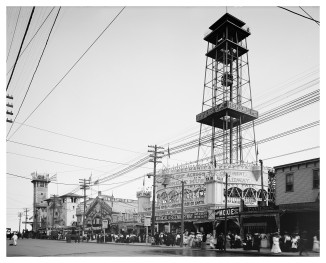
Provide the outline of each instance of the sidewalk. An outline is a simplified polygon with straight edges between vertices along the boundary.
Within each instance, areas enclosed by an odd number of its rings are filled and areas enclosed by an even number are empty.
[[[234,248],[236,249],[227,248],[226,251],[228,253],[232,253],[237,254],[240,256],[242,254],[249,254],[253,256],[273,256],[290,257],[288,256],[300,257],[298,252],[283,252],[275,254],[276,253],[271,253],[271,250],[267,248],[261,248],[259,253],[257,250],[243,250],[243,248]],[[156,245],[152,245],[149,243],[123,243],[107,242],[104,244],[115,245],[137,246],[139,246],[158,247],[170,249],[185,249],[198,250],[202,250],[199,248],[193,248],[176,246]],[[319,253],[311,252],[313,251],[308,251],[308,255],[304,254],[303,257],[319,257],[320,255]],[[207,247],[204,251],[214,251],[222,253],[224,252],[217,249],[211,249],[208,245]],[[97,244],[97,240],[91,240],[87,243],[92,243]],[[99,244],[103,244],[105,243],[101,243]],[[73,239],[72,242],[74,242]]]

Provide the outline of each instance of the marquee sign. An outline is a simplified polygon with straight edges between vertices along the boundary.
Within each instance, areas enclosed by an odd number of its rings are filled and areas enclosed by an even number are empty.
[[[227,216],[234,216],[239,215],[239,207],[233,207],[235,208],[219,209],[215,210],[215,219],[224,218],[226,213]]]

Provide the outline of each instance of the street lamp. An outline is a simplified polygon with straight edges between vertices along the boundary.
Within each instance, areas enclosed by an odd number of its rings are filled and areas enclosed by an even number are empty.
[[[180,247],[183,247],[183,241],[184,225],[184,182],[185,181],[174,178],[172,179],[174,179],[181,182],[182,186],[181,203],[181,234]],[[165,189],[168,184],[168,180],[166,178],[162,184],[165,187]],[[167,176],[171,178],[173,177]]]

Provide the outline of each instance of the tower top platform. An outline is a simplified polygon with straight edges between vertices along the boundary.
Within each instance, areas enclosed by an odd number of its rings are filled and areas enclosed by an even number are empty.
[[[221,17],[213,24],[209,27],[209,29],[214,30],[217,28],[227,20],[236,25],[240,27],[244,26],[245,24],[244,22],[228,13],[226,13]]]
[[[36,172],[34,172],[31,174],[32,178],[32,184],[35,181],[39,181],[48,182],[50,181],[49,176],[49,174],[39,174]]]

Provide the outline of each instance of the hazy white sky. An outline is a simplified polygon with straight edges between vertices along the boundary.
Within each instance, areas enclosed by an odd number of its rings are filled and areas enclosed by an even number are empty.
[[[7,142],[6,147],[6,172],[27,177],[33,172],[57,174],[58,182],[73,185],[49,184],[49,194],[64,194],[76,188],[79,179],[87,178],[92,174],[94,180],[121,170],[127,166],[115,163],[130,164],[147,155],[147,146],[155,144],[172,147],[188,140],[172,143],[176,140],[199,131],[195,117],[201,110],[207,42],[203,40],[204,34],[213,23],[226,12],[225,6],[194,7],[127,7],[76,66],[29,119],[25,124],[42,129],[102,144],[98,145],[80,141],[26,126],[22,128],[9,140],[63,152],[104,160],[98,161],[70,156]],[[276,7],[228,7],[228,12],[244,21],[251,30],[251,35],[248,39],[250,73],[254,109],[258,110],[260,114],[319,88],[320,66],[320,27],[314,22]],[[118,13],[122,7],[62,7],[42,60],[24,104],[16,121],[23,122],[27,117]],[[267,166],[271,166],[320,157],[320,148],[278,158],[271,158],[284,154],[320,145],[318,126],[301,132],[259,145],[259,156]],[[40,31],[20,59],[8,91],[14,98],[14,113],[16,113],[28,86],[58,8],[56,7]],[[258,141],[321,119],[318,102],[304,108],[257,126],[256,137]],[[31,209],[33,201],[31,180],[6,175],[7,226],[16,229],[18,225],[17,212],[25,208]],[[152,171],[153,164],[149,163],[142,167],[96,188],[116,197],[136,199],[136,192],[142,185],[143,179],[112,189],[119,182],[131,180]],[[23,7],[21,11],[16,33],[7,62],[6,73],[13,64],[32,7]],[[6,9],[6,52],[2,59],[6,59],[20,7]],[[53,7],[37,7],[26,39],[27,43]],[[164,167],[196,160],[197,151],[193,150],[163,160]],[[314,18],[320,21],[320,7],[305,6],[304,10]],[[292,11],[305,15],[298,6],[291,6]],[[150,186],[152,181],[146,178],[146,186]],[[19,127],[15,124],[9,136]],[[4,135],[10,130],[8,123]],[[272,104],[266,102],[275,98]]]

